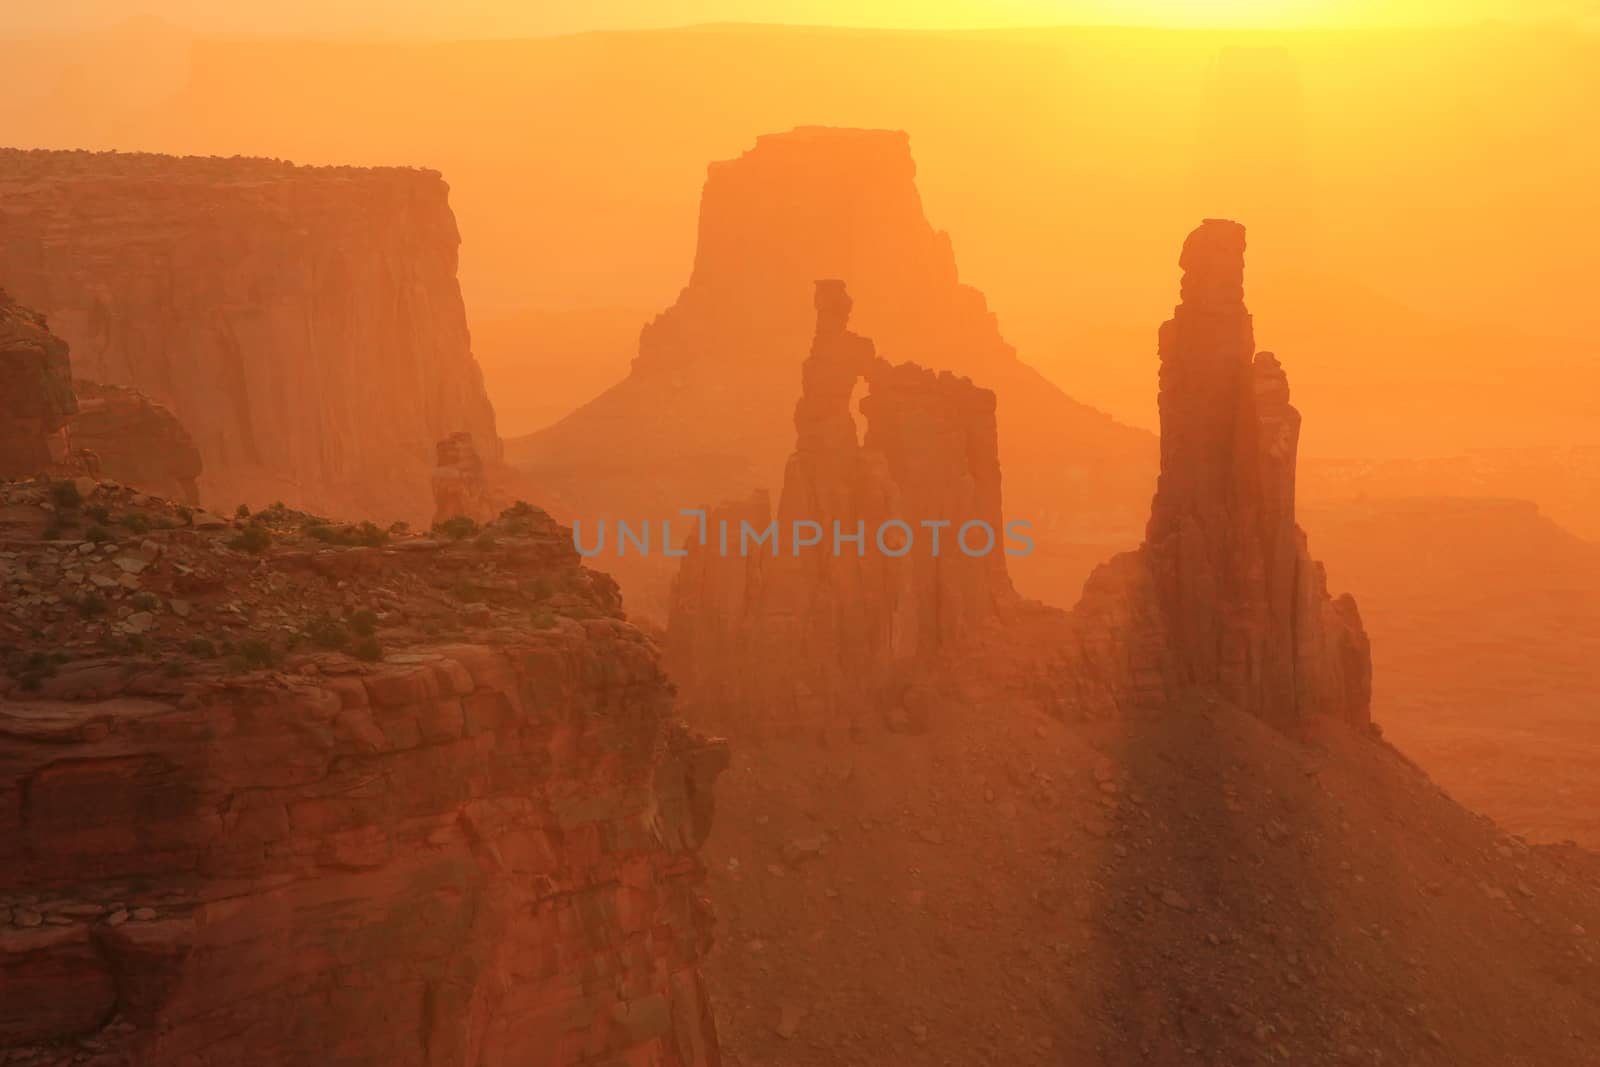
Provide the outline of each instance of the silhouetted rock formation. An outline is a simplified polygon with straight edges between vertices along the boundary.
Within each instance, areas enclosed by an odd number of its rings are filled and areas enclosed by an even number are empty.
[[[74,384],[79,409],[67,432],[71,448],[95,475],[193,506],[200,502],[197,481],[203,469],[201,454],[184,426],[168,408],[135,390],[77,379]]]
[[[816,329],[794,414],[795,438],[774,523],[764,492],[710,513],[703,542],[692,544],[673,588],[667,656],[673,676],[696,698],[742,708],[781,727],[849,728],[877,710],[901,722],[915,712],[912,685],[965,637],[1001,618],[1017,599],[1006,570],[993,394],[960,377],[878,359],[872,341],[847,329],[852,301],[839,281],[816,282]],[[849,402],[860,380],[871,390],[861,400],[866,436],[859,442]],[[759,544],[750,538],[770,528],[776,541]]]
[[[65,446],[59,432],[78,407],[73,392],[67,344],[49,331],[44,317],[16,303],[0,289],[0,479],[38,476],[64,457]]]
[[[299,167],[271,160],[0,150],[0,196],[7,208],[0,234],[0,277],[19,300],[45,313],[72,348],[78,376],[135,389],[170,408],[188,429],[205,460],[200,489],[219,506],[280,500],[341,516],[425,519],[433,512],[427,488],[436,440],[463,428],[498,456],[494,417],[471,352],[456,271],[459,237],[440,175],[420,170]]]
[[[487,542],[395,537],[355,545],[326,536],[329,525],[279,507],[231,523],[105,483],[92,488],[81,503],[142,524],[138,538],[91,543],[40,535],[61,517],[46,484],[0,482],[0,913],[0,1055],[8,1063],[296,1067],[334,1062],[387,1067],[624,1063],[716,1067],[717,1042],[699,971],[712,934],[698,852],[711,826],[713,781],[728,759],[726,747],[683,728],[652,642],[621,618],[615,583],[581,567],[568,531],[531,507],[490,526]]]
[[[1178,684],[1214,686],[1225,698],[1256,714],[1285,722],[1320,712],[1361,724],[1369,719],[1370,652],[1353,598],[1329,599],[1322,567],[1310,559],[1295,517],[1295,468],[1301,416],[1289,402],[1288,378],[1272,353],[1255,353],[1252,325],[1243,293],[1245,230],[1235,222],[1208,219],[1183,244],[1181,302],[1160,332],[1161,471],[1143,553],[1156,578]]]
[[[1065,719],[1179,705],[1185,693],[1204,692],[1287,729],[1320,715],[1364,727],[1370,718],[1370,651],[1353,598],[1330,599],[1322,566],[1311,559],[1295,519],[1295,465],[1300,416],[1290,404],[1287,378],[1273,354],[1255,354],[1251,318],[1243,302],[1244,229],[1212,219],[1191,234],[1182,251],[1182,302],[1160,332],[1161,473],[1143,546],[1097,567],[1071,613],[1018,599],[1012,590],[1002,548],[985,556],[913,554],[894,560],[869,542],[867,559],[816,554],[810,559],[691,550],[675,585],[668,631],[668,662],[690,704],[821,727],[835,726],[841,706],[855,723],[870,706],[911,718],[936,706],[968,708],[1034,703]],[[1000,530],[1000,473],[991,395],[968,382],[875,358],[871,342],[844,329],[851,306],[838,283],[818,283],[816,332],[795,417],[797,436],[777,514],[780,535],[797,519],[874,530],[884,518],[982,520]],[[766,524],[766,499],[759,497],[715,512],[711,525]],[[860,407],[869,420],[864,446],[857,446],[847,401],[858,376],[872,387]]]
[[[532,472],[559,512],[587,519],[609,514],[658,519],[700,502],[742,498],[756,488],[778,484],[792,441],[784,427],[800,358],[812,334],[806,298],[816,278],[846,278],[859,308],[858,327],[886,353],[980,380],[996,393],[1012,517],[1029,519],[1041,541],[1136,542],[1155,466],[1153,439],[1073,400],[1016,357],[980,292],[960,281],[951,244],[924,216],[907,135],[897,131],[808,127],[762,137],[738,159],[712,163],[705,183],[693,272],[675,304],[643,329],[630,377],[553,427],[507,444],[510,461]]]

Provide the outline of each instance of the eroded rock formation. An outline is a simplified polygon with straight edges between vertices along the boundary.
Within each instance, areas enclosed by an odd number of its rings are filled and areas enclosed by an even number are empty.
[[[22,303],[44,312],[71,348],[78,377],[136,389],[170,409],[191,433],[204,461],[200,492],[219,507],[279,500],[347,518],[426,520],[433,511],[427,488],[435,441],[456,430],[470,431],[489,459],[499,455],[494,420],[470,346],[456,271],[459,237],[441,177],[421,170],[299,167],[273,160],[0,150],[0,198],[5,204],[5,226],[0,228],[0,279]]]
[[[203,467],[202,457],[187,430],[170,409],[135,390],[80,380],[73,382],[79,408],[68,429],[69,446],[96,475],[173,500],[193,505],[200,502],[198,483]]]
[[[1272,353],[1255,353],[1251,320],[1243,301],[1244,229],[1234,223],[1210,219],[1188,237],[1182,255],[1182,301],[1160,334],[1161,471],[1144,545],[1098,567],[1070,613],[1020,600],[1012,593],[1004,555],[889,558],[869,542],[869,560],[732,558],[700,548],[683,561],[668,629],[669,664],[691,704],[758,716],[771,710],[792,724],[832,726],[839,708],[878,708],[903,718],[939,706],[969,709],[1029,702],[1067,719],[1178,705],[1187,693],[1203,692],[1288,729],[1321,715],[1362,727],[1370,721],[1370,651],[1353,598],[1333,598],[1295,520],[1295,468],[1300,416],[1290,403],[1287,376]],[[976,516],[997,524],[1002,508],[991,395],[967,382],[875,359],[871,342],[844,329],[850,303],[835,285],[821,282],[817,295],[818,325],[795,418],[798,435],[778,510],[780,533],[795,519],[873,523],[906,507],[956,521]],[[857,375],[872,387],[860,405],[869,422],[864,445],[857,446],[847,402]],[[713,520],[765,522],[765,501],[759,497],[717,512]]]
[[[915,686],[941,655],[978,629],[994,624],[1017,602],[1006,567],[993,394],[964,379],[878,358],[872,341],[848,329],[852,303],[841,281],[820,281],[815,290],[816,332],[801,370],[802,394],[794,413],[795,443],[774,517],[763,493],[711,512],[704,542],[692,544],[673,588],[668,650],[670,669],[687,690],[723,704],[740,706],[780,727],[850,728],[879,713],[904,723],[917,713]],[[867,428],[861,440],[850,407],[859,381],[869,390],[859,403]],[[755,543],[750,532],[771,530],[772,542]]]
[[[82,500],[139,536],[78,544],[42,530],[69,525],[45,483],[0,483],[0,792],[0,1041],[7,1062],[96,1064],[423,1065],[648,1063],[672,1067],[711,1067],[720,1061],[699,969],[711,936],[698,849],[709,828],[712,784],[727,751],[678,724],[653,644],[621,618],[615,583],[580,567],[568,533],[535,508],[514,509],[471,542],[377,537],[351,547],[316,519],[278,507],[232,522],[103,483]]]
[[[43,316],[20,305],[0,289],[0,478],[31,477],[42,473],[64,458],[65,444],[59,433],[78,407],[73,392],[67,345],[50,331]]]
[[[786,427],[797,373],[814,328],[807,301],[815,278],[845,278],[857,303],[857,327],[887,353],[978,380],[998,396],[1000,437],[1012,516],[1029,520],[1042,541],[1039,556],[1019,564],[1036,566],[1063,541],[1136,545],[1155,470],[1155,440],[1073,400],[1018,358],[979,291],[960,281],[950,239],[927,221],[917,187],[909,137],[898,131],[809,127],[761,137],[743,156],[711,164],[704,184],[693,273],[675,303],[644,328],[630,376],[555,426],[507,444],[509,460],[533,473],[559,514],[590,520],[602,516],[660,519],[703,501],[732,500],[780,483],[793,441]],[[647,594],[636,599],[630,583],[630,604],[660,611]],[[1064,582],[1063,604],[1076,594],[1080,577]]]
[[[432,478],[435,524],[459,516],[483,522],[498,514],[504,505],[496,506],[488,482],[484,463],[470,433],[457,432],[438,442],[436,448],[436,464]]]
[[[1329,598],[1322,566],[1311,559],[1295,516],[1295,476],[1301,416],[1291,404],[1287,376],[1272,352],[1255,353],[1252,323],[1243,298],[1245,227],[1226,220],[1206,220],[1185,242],[1180,260],[1183,276],[1180,303],[1160,334],[1161,471],[1143,553],[1156,577],[1178,683],[1216,687],[1225,698],[1261,716],[1290,722],[1306,713],[1325,713],[1363,724],[1370,713],[1370,653],[1353,597]]]

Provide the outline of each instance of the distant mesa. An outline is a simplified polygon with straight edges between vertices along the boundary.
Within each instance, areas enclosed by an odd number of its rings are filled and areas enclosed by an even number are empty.
[[[494,418],[470,344],[456,271],[459,237],[442,178],[431,170],[300,167],[276,160],[0,149],[0,197],[6,204],[6,226],[0,230],[0,279],[20,302],[43,313],[71,348],[77,377],[138,391],[182,422],[204,462],[198,489],[215,506],[276,501],[337,516],[425,521],[432,515],[429,482],[435,442],[452,431],[469,431],[489,459],[499,457]]]
[[[671,516],[696,502],[741,499],[757,488],[778,485],[793,441],[787,429],[797,373],[812,336],[811,291],[816,278],[844,278],[856,305],[855,325],[886,357],[971,377],[994,391],[1010,515],[1032,521],[1046,559],[1060,542],[1136,544],[1155,473],[1155,439],[1073,400],[1015,355],[981,293],[960,281],[949,236],[932,228],[924,214],[907,134],[895,131],[809,127],[763,136],[739,158],[711,163],[702,195],[696,253],[688,282],[675,303],[644,328],[629,376],[549,429],[507,443],[507,460],[531,473],[558,512],[568,518]],[[646,576],[655,589],[629,604],[664,609],[667,571]],[[1069,602],[1082,575],[1051,590]]]

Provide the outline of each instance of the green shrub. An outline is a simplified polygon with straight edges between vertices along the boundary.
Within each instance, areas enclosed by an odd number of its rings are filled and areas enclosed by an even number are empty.
[[[145,611],[153,611],[159,608],[161,604],[159,598],[149,592],[140,592],[133,595],[130,599],[131,605],[138,610]]]
[[[257,638],[249,638],[239,641],[236,654],[246,667],[260,669],[271,667],[277,660],[276,652],[268,641]]]
[[[50,496],[53,502],[59,509],[77,509],[82,503],[82,497],[75,482],[68,480],[53,483],[50,488]]]
[[[350,634],[344,626],[335,620],[324,617],[314,620],[306,626],[305,631],[308,638],[319,647],[332,650],[344,649],[350,642]]]
[[[109,524],[111,520],[109,509],[102,505],[96,505],[83,509],[84,514],[96,523],[103,524]]]
[[[85,530],[83,536],[85,540],[98,544],[113,541],[113,534],[103,526],[96,524],[89,527]]]
[[[381,547],[389,541],[389,533],[370,521],[365,521],[354,527],[334,527],[322,521],[307,525],[306,534],[325,543],[347,546]]]
[[[381,645],[375,636],[365,635],[357,639],[351,649],[352,653],[359,659],[370,662],[381,660],[383,656]]]
[[[143,534],[148,532],[151,527],[150,521],[143,513],[129,513],[120,517],[119,522],[126,528],[136,534]]]
[[[252,524],[243,529],[240,534],[229,541],[227,546],[236,550],[255,554],[259,554],[265,551],[272,543],[272,538],[269,532],[263,527]]]
[[[83,595],[78,601],[77,605],[81,613],[86,617],[93,617],[101,615],[106,612],[108,605],[104,597],[97,593],[90,592]]]
[[[433,525],[434,532],[453,540],[463,540],[478,533],[480,529],[479,523],[467,516],[455,516]]]
[[[210,640],[202,637],[196,637],[188,640],[184,646],[185,650],[192,655],[209,658],[216,655],[217,649]]]
[[[348,621],[350,629],[358,636],[363,637],[374,636],[378,623],[378,615],[369,609],[360,609],[350,615]]]
[[[247,505],[242,503],[236,507],[235,516],[240,519],[246,519],[250,517],[251,511]]]

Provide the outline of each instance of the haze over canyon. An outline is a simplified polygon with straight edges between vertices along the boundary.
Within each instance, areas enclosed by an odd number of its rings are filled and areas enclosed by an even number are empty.
[[[1593,1064],[1600,1037],[1600,471],[1595,110],[1600,49],[1584,11],[1419,10],[1415,27],[1362,4],[1134,6],[1064,27],[1025,4],[836,10],[818,25],[684,25],[642,1],[575,12],[395,5],[380,33],[359,3],[146,9],[105,1],[0,21],[10,80],[0,107],[0,1065],[568,1065]]]

